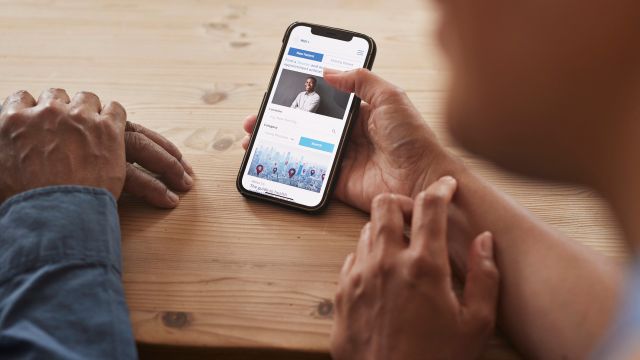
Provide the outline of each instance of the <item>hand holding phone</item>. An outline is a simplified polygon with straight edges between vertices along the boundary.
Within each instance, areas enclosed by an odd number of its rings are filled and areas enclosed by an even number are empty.
[[[354,94],[341,91],[327,84],[323,78],[323,69],[350,70],[358,68],[371,68],[375,54],[375,44],[370,37],[353,32],[305,23],[294,23],[288,29],[283,40],[283,45],[267,92],[264,97],[258,117],[255,131],[244,158],[237,180],[237,187],[243,195],[263,199],[304,210],[315,211],[322,209],[327,203],[341,158],[344,146],[360,102]]]

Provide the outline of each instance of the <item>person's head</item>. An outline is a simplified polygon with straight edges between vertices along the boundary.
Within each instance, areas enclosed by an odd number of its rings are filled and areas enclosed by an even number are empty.
[[[316,84],[317,80],[315,77],[307,77],[305,83],[305,91],[308,92],[313,92],[315,89]]]
[[[596,172],[615,157],[615,152],[634,139],[640,143],[640,120],[633,117],[640,108],[640,0],[603,1],[599,0],[534,0],[510,1],[438,0],[442,13],[439,37],[453,69],[447,109],[447,123],[454,136],[463,146],[504,166],[531,175],[566,181],[586,182],[593,186],[598,181]]]

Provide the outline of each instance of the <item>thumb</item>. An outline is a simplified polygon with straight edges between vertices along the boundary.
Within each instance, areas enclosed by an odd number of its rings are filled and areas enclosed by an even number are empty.
[[[377,102],[383,98],[383,94],[389,90],[395,90],[398,88],[367,69],[363,68],[347,71],[342,71],[326,68],[325,66],[323,76],[325,81],[334,87],[344,92],[353,93],[366,102],[373,105],[377,105]]]
[[[493,329],[495,322],[499,288],[499,273],[494,261],[493,240],[493,235],[489,232],[485,232],[476,237],[472,244],[468,260],[468,270],[463,298],[463,306],[470,322],[474,326],[489,330]]]

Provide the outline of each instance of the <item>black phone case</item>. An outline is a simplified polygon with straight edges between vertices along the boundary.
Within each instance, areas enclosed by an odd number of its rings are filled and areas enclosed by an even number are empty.
[[[325,192],[319,204],[313,207],[306,206],[282,199],[277,198],[250,191],[246,189],[242,186],[242,178],[248,164],[249,157],[253,147],[256,136],[253,136],[243,158],[241,166],[236,181],[236,186],[239,192],[245,197],[265,200],[280,205],[304,211],[310,213],[316,213],[325,209],[329,202],[330,197],[333,193],[335,182],[339,175],[342,161],[343,153],[347,145],[346,142],[350,135],[354,120],[357,116],[359,109],[361,100],[355,95],[354,99],[346,119],[345,131],[339,142],[336,152],[336,158],[331,168]],[[377,48],[374,40],[369,36],[359,33],[341,29],[303,22],[294,22],[287,29],[283,38],[281,50],[276,65],[272,74],[268,89],[263,96],[256,124],[254,130],[254,134],[260,126],[264,113],[267,104],[268,96],[273,90],[275,79],[283,57],[291,33],[294,28],[298,26],[303,26],[310,27],[313,34],[337,38],[350,37],[356,36],[365,39],[369,44],[369,50],[363,67],[371,70],[376,54]]]

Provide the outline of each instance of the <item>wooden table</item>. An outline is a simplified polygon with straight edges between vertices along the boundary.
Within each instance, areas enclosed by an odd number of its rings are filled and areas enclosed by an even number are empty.
[[[374,36],[380,48],[374,70],[407,90],[429,124],[444,138],[440,116],[446,74],[430,32],[436,21],[435,10],[417,0],[361,0],[301,2],[297,1],[157,1],[14,1],[0,0],[0,98],[22,88],[37,94],[47,87],[64,87],[71,93],[90,89],[105,99],[120,100],[128,110],[130,120],[155,128],[179,145],[198,173],[194,190],[182,196],[180,207],[172,211],[158,210],[131,199],[123,199],[120,210],[123,234],[124,282],[136,339],[145,344],[185,345],[222,349],[274,349],[326,353],[332,314],[332,300],[339,268],[346,254],[352,250],[366,215],[335,201],[324,215],[311,216],[256,202],[247,201],[237,193],[234,182],[243,153],[241,121],[245,115],[256,112],[273,67],[286,25],[298,19],[356,30]],[[617,258],[624,255],[619,233],[607,210],[592,193],[576,188],[539,184],[500,172],[455,149],[477,170],[549,222],[583,242]],[[511,358],[509,348],[496,340],[486,358]]]

